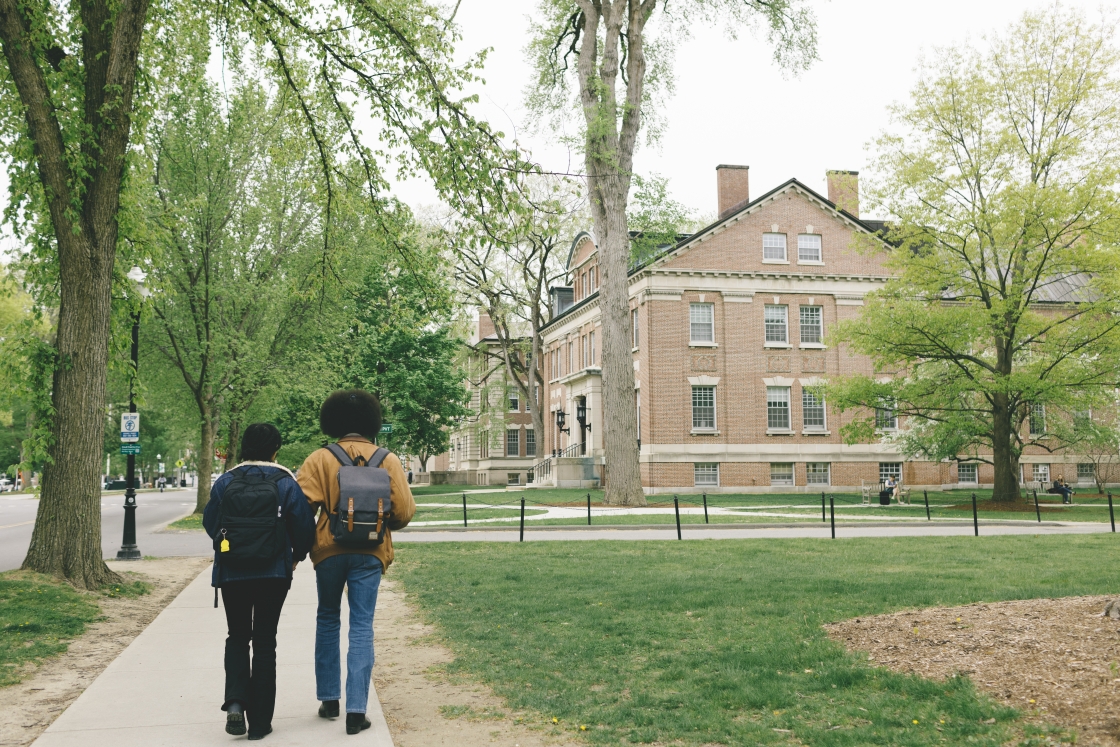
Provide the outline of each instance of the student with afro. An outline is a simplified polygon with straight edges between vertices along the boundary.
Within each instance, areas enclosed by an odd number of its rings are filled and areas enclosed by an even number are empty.
[[[402,464],[396,454],[389,453],[379,465],[389,473],[391,508],[387,516],[384,540],[374,547],[342,546],[335,542],[330,517],[338,512],[340,500],[339,458],[326,447],[311,453],[298,472],[298,481],[313,510],[320,509],[311,556],[316,571],[318,599],[315,659],[316,686],[320,717],[331,719],[339,716],[341,698],[340,623],[342,593],[346,587],[349,609],[349,633],[345,690],[346,733],[355,735],[371,726],[366,714],[374,658],[373,619],[381,575],[393,561],[392,531],[405,527],[414,515],[415,505]],[[325,399],[320,412],[321,431],[334,440],[355,464],[366,464],[378,450],[375,440],[381,429],[382,417],[378,397],[361,389],[336,391]]]

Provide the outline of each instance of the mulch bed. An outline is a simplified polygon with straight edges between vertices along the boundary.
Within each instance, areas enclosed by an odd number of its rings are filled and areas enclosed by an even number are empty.
[[[1029,719],[1074,728],[1079,732],[1078,744],[1120,747],[1120,621],[1101,616],[1109,597],[1092,596],[976,604],[951,608],[933,608],[851,620],[824,626],[831,637],[851,649],[868,652],[870,662],[895,670],[938,680],[966,674],[984,692],[1024,713]]]

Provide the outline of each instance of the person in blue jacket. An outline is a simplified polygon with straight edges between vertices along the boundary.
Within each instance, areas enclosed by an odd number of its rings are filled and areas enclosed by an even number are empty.
[[[213,540],[221,533],[223,497],[235,477],[257,475],[275,480],[280,513],[285,519],[288,541],[282,554],[251,569],[229,567],[231,563],[223,562],[221,550],[216,549],[211,584],[221,592],[227,620],[228,634],[225,647],[225,694],[222,710],[226,712],[226,732],[235,735],[248,734],[249,739],[261,739],[271,732],[276,692],[276,639],[278,622],[296,565],[306,557],[315,541],[315,519],[310,505],[291,472],[274,461],[282,443],[279,431],[270,423],[255,423],[246,428],[241,442],[240,463],[216,480],[203,516],[203,525]],[[250,663],[250,642],[254,654]]]

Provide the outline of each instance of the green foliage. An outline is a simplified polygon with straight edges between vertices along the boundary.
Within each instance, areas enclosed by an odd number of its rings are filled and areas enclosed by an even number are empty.
[[[634,175],[634,191],[628,211],[628,225],[633,237],[631,243],[630,266],[637,266],[647,262],[666,249],[675,245],[685,235],[690,234],[696,219],[694,212],[686,206],[674,200],[669,194],[668,179],[655,174],[647,178]]]
[[[39,574],[23,571],[0,574],[0,687],[18,683],[26,673],[27,666],[64,652],[70,640],[82,634],[86,624],[95,620],[99,614],[99,607],[91,598],[76,591],[69,585]]]
[[[591,744],[649,743],[695,745],[789,744],[868,745],[1007,744],[1022,726],[1018,713],[980,694],[966,676],[939,682],[891,672],[829,640],[821,624],[906,609],[1017,599],[1110,593],[1120,581],[1120,571],[1099,559],[1115,546],[1111,536],[1086,536],[816,540],[769,540],[689,542],[469,543],[400,543],[398,553],[400,579],[456,655],[449,669],[484,681],[514,709],[531,711],[543,726],[557,719],[560,733],[586,737]]]
[[[890,401],[900,415],[910,417],[895,440],[906,456],[934,460],[959,458],[997,463],[997,490],[1017,493],[1017,460],[1025,447],[1061,448],[1063,429],[1048,426],[1046,435],[1030,434],[1025,425],[1033,405],[1046,407],[1050,424],[1107,401],[1117,383],[1120,321],[1115,315],[1120,296],[1115,268],[1120,267],[1120,210],[1112,196],[1120,180],[1120,79],[1111,31],[1055,7],[1039,14],[1030,13],[982,52],[968,46],[943,50],[924,68],[909,101],[893,111],[900,130],[879,138],[873,201],[894,216],[889,265],[898,277],[870,297],[860,319],[840,324],[830,339],[872,359],[879,373],[832,382],[827,394],[839,409],[874,408]],[[878,439],[869,409],[843,430],[848,441]]]

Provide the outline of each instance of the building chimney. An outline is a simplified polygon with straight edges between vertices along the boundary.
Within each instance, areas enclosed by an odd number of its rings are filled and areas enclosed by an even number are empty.
[[[720,164],[716,167],[717,175],[717,183],[719,219],[723,219],[737,208],[749,202],[749,166]]]
[[[855,217],[859,219],[859,187],[857,171],[831,170],[826,171],[828,199],[838,207],[846,211]]]
[[[477,335],[478,333],[478,340],[482,340],[496,335],[496,329],[490,316],[480,306],[479,310],[478,325]]]

